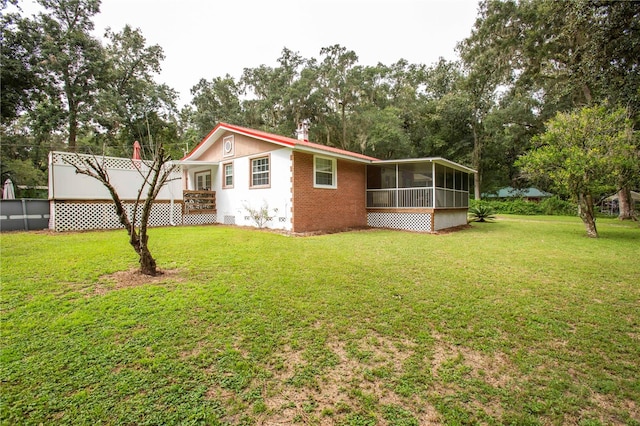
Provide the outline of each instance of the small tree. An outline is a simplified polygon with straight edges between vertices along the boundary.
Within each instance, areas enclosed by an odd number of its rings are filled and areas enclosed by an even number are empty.
[[[601,194],[617,189],[621,168],[631,160],[637,161],[637,148],[634,149],[633,138],[629,133],[630,125],[625,109],[621,108],[611,111],[604,106],[586,107],[571,113],[560,113],[546,123],[546,132],[534,138],[535,148],[520,158],[517,163],[531,179],[547,178],[556,190],[570,194],[578,200],[579,214],[585,225],[588,237],[598,237],[595,220],[594,201]]]
[[[165,154],[162,144],[158,144],[152,162],[133,161],[143,179],[137,194],[131,217],[128,216],[123,203],[115,188],[111,183],[105,164],[94,157],[83,157],[77,156],[78,161],[73,163],[77,174],[82,174],[96,179],[106,187],[112,197],[120,223],[125,227],[129,236],[129,242],[139,256],[140,272],[147,275],[154,276],[159,274],[156,263],[148,247],[148,236],[147,231],[152,205],[162,187],[169,181],[170,176],[177,166],[170,163],[170,157]],[[146,188],[146,198],[141,198]]]

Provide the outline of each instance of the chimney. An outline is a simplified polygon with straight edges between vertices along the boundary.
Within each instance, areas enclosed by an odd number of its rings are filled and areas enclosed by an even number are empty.
[[[296,132],[298,141],[299,140],[304,141],[308,141],[309,119],[305,119],[300,122],[299,123]]]

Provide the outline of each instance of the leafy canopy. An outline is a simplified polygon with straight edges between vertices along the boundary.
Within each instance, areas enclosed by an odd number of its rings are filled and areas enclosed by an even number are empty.
[[[619,108],[609,111],[606,105],[599,105],[568,113],[559,113],[547,123],[545,132],[533,138],[534,148],[518,160],[522,170],[534,180],[547,180],[556,191],[569,195],[577,196],[581,194],[597,195],[616,190],[621,170],[638,158],[637,139],[631,131],[631,123],[624,108]]]

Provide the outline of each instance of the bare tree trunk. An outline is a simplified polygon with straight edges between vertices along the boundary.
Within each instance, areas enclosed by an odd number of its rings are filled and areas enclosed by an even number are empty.
[[[473,131],[474,145],[472,155],[472,165],[476,171],[474,175],[474,196],[476,200],[481,200],[481,159],[482,141],[481,141],[477,131],[476,125],[473,125]]]
[[[110,182],[106,167],[94,157],[92,161],[88,159],[80,159],[82,165],[72,164],[76,168],[76,173],[81,174],[97,179],[107,188],[113,200],[120,223],[125,227],[129,236],[129,242],[139,257],[140,272],[154,277],[160,273],[157,269],[156,262],[147,246],[148,239],[147,228],[153,202],[156,198],[160,190],[168,180],[175,166],[163,167],[171,158],[164,155],[164,149],[160,143],[155,154],[153,162],[147,174],[142,174],[143,182],[138,192],[138,197],[134,205],[133,214],[131,218],[127,215],[124,205],[115,188]],[[138,231],[136,228],[137,214],[143,188],[148,184],[149,186],[147,197],[144,201]]]
[[[152,256],[146,244],[145,244],[140,247],[139,257],[140,267],[140,273],[147,275],[154,276],[158,275],[157,267],[155,259]]]
[[[598,238],[595,220],[593,200],[590,194],[579,193],[579,203],[578,204],[579,210],[579,214],[585,226],[588,237],[593,238]]]
[[[618,219],[623,220],[635,220],[634,211],[633,200],[631,197],[631,192],[628,187],[624,187],[619,190],[618,194],[619,208],[619,214]]]

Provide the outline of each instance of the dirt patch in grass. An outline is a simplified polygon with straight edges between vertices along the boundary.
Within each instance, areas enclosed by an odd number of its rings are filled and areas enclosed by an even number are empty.
[[[597,418],[604,424],[629,424],[625,418],[620,415],[620,412],[625,412],[629,414],[632,419],[638,421],[640,418],[640,408],[633,400],[627,399],[622,399],[612,395],[605,395],[597,393],[592,393],[590,400],[597,408]]]
[[[95,287],[92,295],[102,295],[112,291],[121,289],[141,286],[146,285],[155,285],[167,282],[182,282],[186,281],[182,270],[178,269],[159,271],[159,275],[151,276],[143,274],[137,269],[132,269],[127,271],[120,271],[110,274],[101,276],[99,282]]]
[[[513,387],[519,376],[517,367],[509,360],[507,356],[499,352],[489,353],[480,352],[467,347],[452,345],[436,337],[431,363],[433,373],[436,380],[434,390],[436,395],[453,395],[463,390],[468,382],[479,381],[483,382],[497,390]],[[481,410],[495,419],[500,419],[504,411],[499,397],[484,395],[485,400],[481,402],[472,400],[467,403],[470,407],[474,407],[474,411]]]
[[[296,375],[303,371],[309,371],[309,366],[314,362],[304,355],[303,351],[285,347],[279,355],[281,368],[275,371],[263,395],[266,411],[257,424],[292,424],[296,422],[324,425],[332,425],[338,423],[350,414],[368,412],[370,401],[376,401],[376,405],[399,407],[411,413],[420,424],[439,424],[437,410],[423,398],[416,395],[408,398],[398,395],[390,384],[393,376],[401,376],[403,368],[403,363],[414,353],[415,345],[405,342],[395,342],[388,338],[380,336],[368,337],[357,342],[357,350],[359,354],[367,353],[364,359],[354,355],[353,342],[331,341],[326,344],[326,349],[332,353],[335,361],[330,365],[318,366],[313,370],[315,374],[313,378],[303,384],[296,383]],[[380,425],[387,425],[382,412],[376,414]],[[379,371],[385,371],[384,377],[379,376]]]

